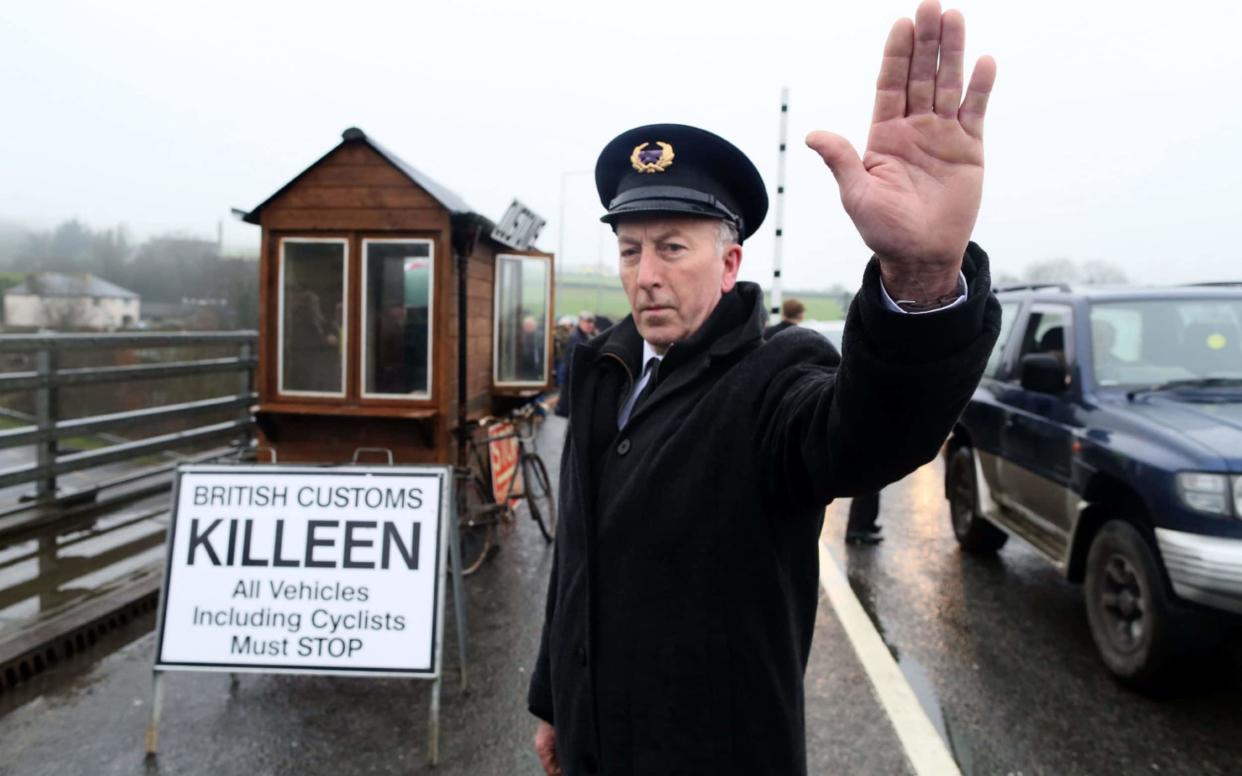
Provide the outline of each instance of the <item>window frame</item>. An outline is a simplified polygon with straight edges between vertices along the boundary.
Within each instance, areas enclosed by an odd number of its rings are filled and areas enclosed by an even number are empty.
[[[1076,370],[1076,314],[1075,306],[1068,302],[1034,301],[1028,305],[1022,321],[1021,333],[1014,332],[1012,336],[1016,336],[1012,357],[1013,361],[1006,382],[1021,384],[1021,360],[1026,353],[1022,350],[1026,342],[1026,336],[1035,315],[1057,314],[1063,315],[1067,321],[1064,325],[1063,338],[1065,346],[1065,366],[1069,381],[1066,388],[1072,388],[1078,381],[1075,376]]]
[[[277,299],[276,364],[276,396],[288,397],[344,400],[348,394],[348,359],[349,325],[351,312],[349,275],[350,261],[350,241],[348,237],[329,237],[285,236],[277,236],[277,267],[276,290]],[[341,260],[342,288],[342,311],[341,330],[338,338],[341,354],[341,390],[336,392],[293,390],[286,390],[283,384],[285,356],[285,283],[286,243],[333,243],[341,245],[343,249]]]
[[[517,389],[546,388],[549,382],[551,373],[553,323],[553,256],[541,254],[498,253],[495,258],[493,282],[492,383],[494,389]],[[500,341],[499,332],[501,316],[501,262],[508,259],[527,260],[537,260],[546,263],[545,285],[544,375],[541,381],[500,381],[499,376]]]
[[[999,381],[1003,382],[1007,380],[1012,369],[1012,361],[1015,356],[1014,352],[1016,332],[1024,329],[1028,317],[1029,307],[1028,300],[1019,298],[998,300],[1002,308],[1002,317],[1005,306],[1012,305],[1014,309],[1008,330],[1003,332],[1003,336],[999,336],[996,347],[1000,350],[993,374],[988,374],[986,366],[982,379]],[[1004,327],[1004,318],[1002,318],[1002,330]],[[991,361],[992,353],[987,360]]]
[[[361,236],[360,241],[359,335],[358,368],[358,399],[385,402],[425,402],[433,400],[435,380],[434,366],[435,360],[435,308],[436,241],[429,237],[373,237]],[[367,248],[369,243],[420,243],[428,245],[428,258],[431,262],[428,278],[428,326],[427,361],[427,391],[418,393],[373,393],[366,390],[367,376],[366,370],[368,325],[367,274],[369,266]]]

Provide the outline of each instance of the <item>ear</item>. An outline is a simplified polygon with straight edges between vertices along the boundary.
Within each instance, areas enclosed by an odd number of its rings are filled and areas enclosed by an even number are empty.
[[[722,276],[721,290],[722,294],[728,293],[735,287],[742,259],[742,246],[736,243],[726,248],[723,258],[724,268]]]

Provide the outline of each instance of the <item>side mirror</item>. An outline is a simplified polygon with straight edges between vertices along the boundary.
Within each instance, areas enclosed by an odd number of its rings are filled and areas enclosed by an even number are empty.
[[[1020,363],[1020,383],[1023,388],[1030,391],[1055,395],[1063,393],[1067,386],[1067,369],[1060,359],[1047,353],[1035,353],[1023,356]]]

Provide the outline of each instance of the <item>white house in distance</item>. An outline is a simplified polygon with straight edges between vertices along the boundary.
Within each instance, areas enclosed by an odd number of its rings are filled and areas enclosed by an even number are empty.
[[[28,275],[25,281],[3,292],[4,321],[7,326],[33,327],[57,329],[115,329],[132,325],[140,320],[140,295],[88,273],[69,273],[41,272]]]

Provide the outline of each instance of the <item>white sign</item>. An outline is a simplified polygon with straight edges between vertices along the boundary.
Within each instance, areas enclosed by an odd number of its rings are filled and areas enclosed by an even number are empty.
[[[447,467],[359,467],[323,468],[258,465],[254,466],[189,466],[180,468],[168,545],[156,659],[156,669],[439,676],[443,615],[444,523],[452,471]]]

